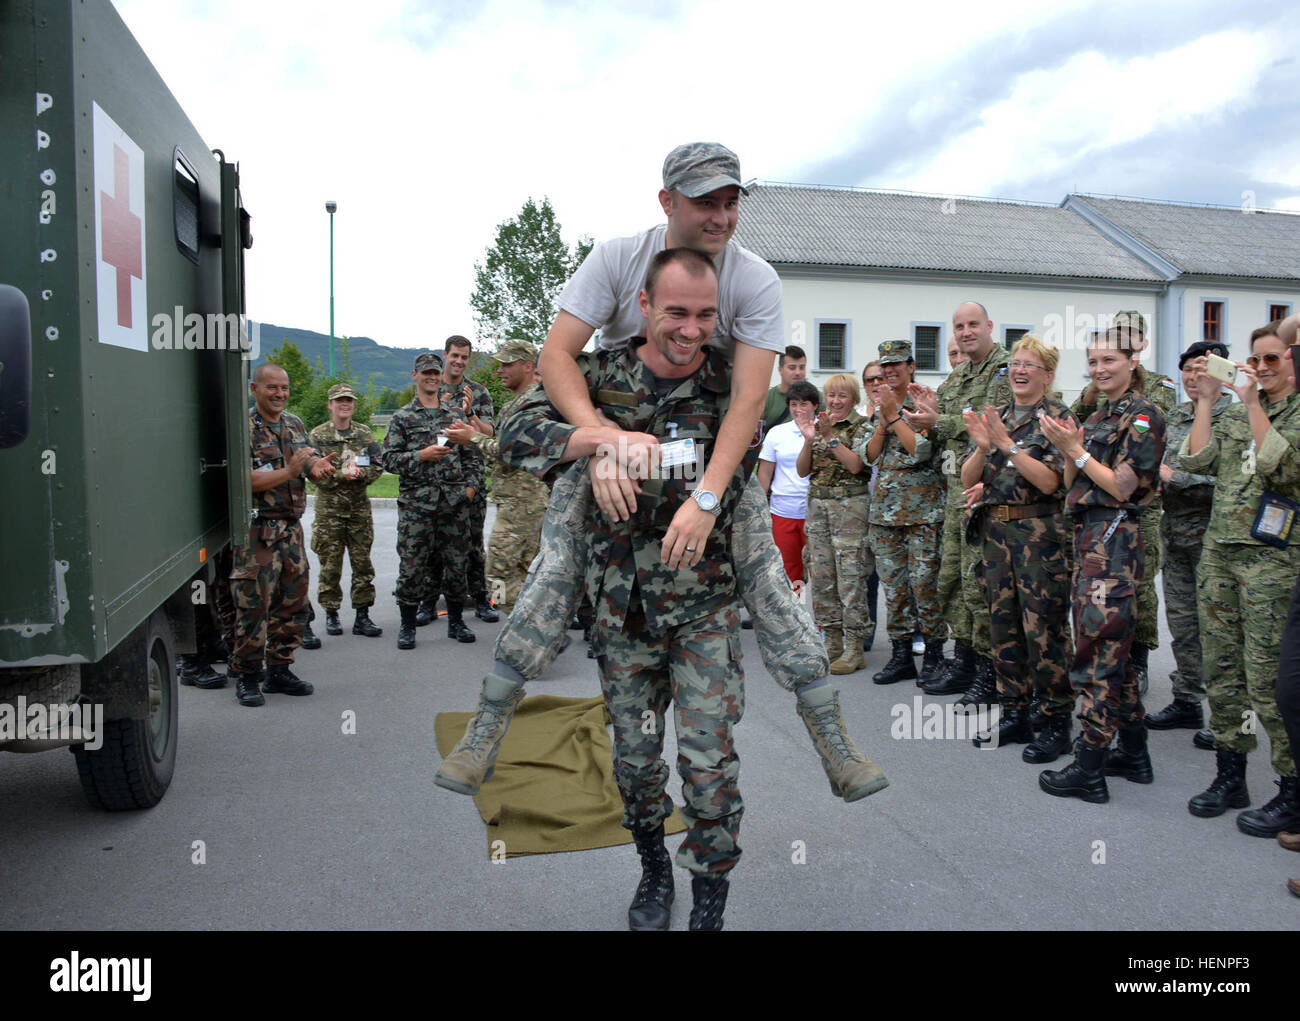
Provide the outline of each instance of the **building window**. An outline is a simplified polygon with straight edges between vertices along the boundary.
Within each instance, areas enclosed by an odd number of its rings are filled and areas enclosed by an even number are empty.
[[[817,323],[818,353],[817,367],[819,371],[843,371],[850,368],[849,361],[849,323],[845,321],[819,321]]]
[[[942,328],[935,324],[913,324],[912,348],[917,371],[939,371],[940,364],[939,352]]]
[[[1004,346],[1006,350],[1010,351],[1021,338],[1031,331],[1029,327],[1016,327],[1008,326],[1004,328]]]
[[[1204,301],[1203,306],[1203,334],[1202,339],[1208,341],[1223,341],[1223,301]]]
[[[1291,313],[1291,304],[1285,304],[1269,303],[1268,321],[1271,322],[1287,318]]]

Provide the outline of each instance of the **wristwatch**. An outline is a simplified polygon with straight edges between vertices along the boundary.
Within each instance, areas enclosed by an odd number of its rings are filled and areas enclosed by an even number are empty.
[[[1075,464],[1076,468],[1082,470],[1087,462],[1093,457],[1089,452],[1085,451],[1079,458],[1075,459]]]
[[[692,491],[691,496],[702,510],[706,511],[712,514],[716,517],[720,515],[721,509],[719,501],[717,496],[711,492],[698,488]]]
[[[1005,456],[1009,459],[1022,451],[1020,447],[1013,441],[1009,446]]]
[[[832,437],[828,439],[826,444],[829,449],[834,449],[840,445],[840,441],[838,437]]]

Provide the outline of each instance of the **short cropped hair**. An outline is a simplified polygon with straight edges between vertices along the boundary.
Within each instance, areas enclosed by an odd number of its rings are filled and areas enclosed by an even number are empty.
[[[845,390],[850,393],[854,405],[860,403],[861,395],[858,382],[852,374],[846,373],[837,373],[826,380],[823,389],[824,394],[833,389]]]
[[[460,335],[452,335],[445,340],[444,345],[444,352],[448,349],[454,347],[463,347],[472,350],[472,342],[467,338]]]
[[[786,360],[807,360],[806,352],[800,347],[793,345],[788,345],[783,352],[778,355],[778,367],[783,366]]]
[[[787,407],[792,400],[801,400],[811,402],[816,408],[821,406],[821,396],[816,386],[807,380],[802,380],[791,384],[786,393]]]
[[[655,287],[659,276],[663,269],[675,263],[681,265],[692,278],[698,279],[707,273],[717,277],[716,267],[709,256],[693,249],[680,247],[666,249],[656,254],[649,265],[644,288],[649,299],[653,300]]]

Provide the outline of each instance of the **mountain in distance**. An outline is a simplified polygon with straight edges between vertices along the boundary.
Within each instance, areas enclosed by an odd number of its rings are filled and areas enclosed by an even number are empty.
[[[360,386],[365,388],[373,374],[376,393],[384,387],[401,390],[411,383],[411,374],[415,357],[424,350],[438,351],[441,347],[405,348],[385,346],[368,337],[352,336],[347,338],[352,370]],[[280,347],[286,340],[294,344],[315,371],[318,359],[323,371],[328,372],[329,356],[329,335],[312,331],[263,323],[260,327],[260,354],[249,370],[266,361],[266,355],[272,350]],[[337,370],[340,350],[339,338],[335,336],[335,361]]]

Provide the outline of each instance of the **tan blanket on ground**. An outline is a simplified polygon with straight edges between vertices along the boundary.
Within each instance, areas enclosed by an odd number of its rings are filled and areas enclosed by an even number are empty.
[[[494,774],[474,799],[487,828],[489,857],[573,851],[631,843],[631,833],[621,826],[623,804],[612,776],[612,747],[606,728],[609,720],[602,697],[583,699],[542,695],[526,698],[517,710],[496,761]],[[439,713],[434,723],[439,753],[445,757],[464,734],[471,713]],[[679,833],[686,827],[676,807],[665,831]]]

